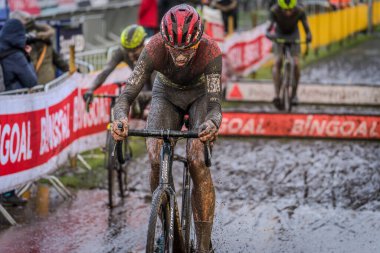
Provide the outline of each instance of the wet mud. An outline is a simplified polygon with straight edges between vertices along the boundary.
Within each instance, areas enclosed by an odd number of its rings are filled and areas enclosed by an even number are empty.
[[[283,252],[287,253],[302,252],[362,252],[367,253],[380,252],[380,220],[380,143],[318,140],[252,139],[248,141],[236,139],[224,139],[218,141],[214,149],[212,175],[216,189],[217,198],[213,236],[213,244],[217,252]],[[144,252],[147,225],[150,207],[149,174],[148,159],[146,155],[130,165],[129,192],[126,201],[111,212],[106,207],[107,194],[105,190],[79,191],[75,200],[60,202],[58,208],[45,218],[17,227],[0,230],[0,248],[6,252],[24,253],[33,252]],[[182,177],[182,170],[180,164],[174,164],[174,174],[177,179],[176,187],[178,190]],[[185,145],[181,142],[177,145],[176,152],[183,155],[185,151]]]
[[[350,49],[341,54],[323,59],[313,64],[302,70],[301,83],[339,84],[371,84],[380,85],[380,75],[378,75],[380,68],[380,38],[376,37],[363,43],[356,47]]]

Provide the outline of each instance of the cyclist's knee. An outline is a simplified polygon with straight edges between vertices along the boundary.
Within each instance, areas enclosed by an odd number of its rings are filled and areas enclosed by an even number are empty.
[[[189,165],[191,168],[195,168],[205,166],[204,155],[204,145],[200,140],[196,139],[190,142],[187,148],[188,152],[187,153],[187,158]]]

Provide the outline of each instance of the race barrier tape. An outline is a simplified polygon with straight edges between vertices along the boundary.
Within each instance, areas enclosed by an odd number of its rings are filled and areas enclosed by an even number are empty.
[[[316,138],[352,139],[380,140],[380,115],[371,116],[357,115],[340,115],[318,114],[287,114],[265,113],[250,113],[224,112],[221,126],[219,132],[221,136],[237,136],[280,137],[293,137]]]
[[[85,103],[82,97],[85,87],[95,78],[97,74],[87,75],[76,73],[58,86],[44,92],[22,95],[7,95],[1,96],[2,105],[0,109],[0,192],[7,191],[52,172],[67,161],[68,157],[104,145],[105,141],[106,126],[109,121],[109,111],[110,103],[109,99],[99,99],[95,98],[88,114],[85,109]],[[128,67],[115,70],[105,83],[112,83],[116,80],[122,80],[131,73]],[[117,85],[104,85],[95,93],[108,94],[118,94]]]
[[[369,105],[376,106],[380,105],[380,85],[338,85],[304,84],[300,83],[297,93],[300,104],[328,104],[351,105]],[[254,102],[271,102],[274,96],[274,83],[244,82],[228,82],[226,88],[226,100],[231,101]]]

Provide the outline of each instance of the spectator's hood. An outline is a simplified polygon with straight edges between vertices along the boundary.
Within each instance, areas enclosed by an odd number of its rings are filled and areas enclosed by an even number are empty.
[[[24,49],[26,41],[25,29],[23,25],[20,20],[14,19],[10,19],[5,22],[3,27],[0,32],[0,50],[3,51],[12,48],[17,48]]]

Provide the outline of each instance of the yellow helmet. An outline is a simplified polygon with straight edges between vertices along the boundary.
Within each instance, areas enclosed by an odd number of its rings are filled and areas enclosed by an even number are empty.
[[[281,8],[286,10],[293,9],[297,4],[297,0],[278,0],[278,4],[280,7]]]
[[[122,32],[120,38],[120,42],[123,47],[129,49],[133,49],[139,47],[144,41],[147,36],[147,34],[142,26],[137,25],[133,24],[135,25],[130,25],[125,28]]]

